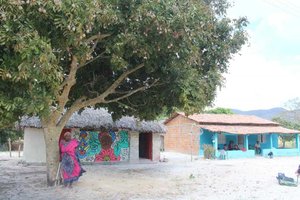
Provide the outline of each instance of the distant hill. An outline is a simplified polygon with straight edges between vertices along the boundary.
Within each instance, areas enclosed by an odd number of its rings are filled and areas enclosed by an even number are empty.
[[[286,109],[279,107],[275,107],[277,108],[265,109],[256,110],[244,111],[236,109],[231,109],[233,113],[237,114],[246,115],[252,115],[266,119],[270,120],[274,117],[278,116],[279,114],[287,111]]]
[[[296,110],[290,111],[285,111],[279,114],[278,117],[279,117],[287,121],[294,123],[300,123],[300,109]]]

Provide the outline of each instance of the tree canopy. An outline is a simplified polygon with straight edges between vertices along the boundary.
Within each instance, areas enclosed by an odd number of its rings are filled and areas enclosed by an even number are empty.
[[[285,104],[285,107],[289,110],[279,113],[278,116],[275,117],[271,120],[278,123],[282,126],[286,128],[297,130],[300,130],[300,99],[298,98],[288,100]],[[295,139],[294,135],[285,135],[284,134],[280,135],[280,136],[282,140],[284,148],[285,146],[285,142],[288,141],[292,141]]]
[[[122,0],[0,0],[0,128],[26,114],[40,116],[46,144],[47,172],[48,185],[54,184],[58,161],[58,139],[61,131],[73,113],[88,107],[104,107],[116,118],[122,115],[131,115],[144,119],[153,119],[162,112],[171,113],[175,108],[188,113],[199,112],[214,101],[216,87],[223,85],[223,75],[227,70],[230,60],[241,48],[246,41],[245,27],[247,23],[246,18],[231,19],[226,16],[226,10],[229,5],[225,0]]]
[[[155,118],[163,109],[171,112],[175,107],[188,113],[200,111],[214,100],[216,87],[222,85],[223,81],[222,73],[226,72],[232,55],[238,52],[247,39],[244,29],[247,23],[246,18],[232,19],[226,18],[226,10],[229,5],[226,1],[203,0],[199,1],[193,0],[183,1],[171,0],[167,1],[99,0],[62,0],[47,1],[39,0],[20,1],[16,0],[0,0],[0,7],[0,110],[1,126],[17,119],[21,114],[36,114],[45,118],[49,117],[52,112],[57,111],[61,114],[66,108],[74,111],[88,106],[105,107],[117,117],[121,115],[133,115],[147,119]]]
[[[205,111],[205,113],[216,114],[234,114],[231,109],[227,108],[223,108],[219,107],[218,108],[212,109]]]
[[[299,110],[300,108],[300,99],[299,97],[297,98],[289,99],[288,101],[284,103],[284,107],[288,110],[290,111]]]

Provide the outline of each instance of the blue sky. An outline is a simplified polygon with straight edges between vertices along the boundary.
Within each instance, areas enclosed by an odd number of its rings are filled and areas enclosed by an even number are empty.
[[[300,96],[300,1],[296,0],[235,0],[233,7],[229,9],[228,14],[231,18],[236,18],[240,16],[246,16],[250,23],[247,29],[249,34],[249,46],[244,46],[241,52],[231,62],[228,74],[225,74],[226,82],[225,86],[218,93],[215,103],[215,107],[220,107],[235,108],[243,110],[260,109],[266,109],[274,107],[282,106],[286,101]]]

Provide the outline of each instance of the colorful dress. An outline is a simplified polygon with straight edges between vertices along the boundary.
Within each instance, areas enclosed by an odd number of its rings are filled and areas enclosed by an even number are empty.
[[[67,142],[63,140],[60,142],[61,160],[62,171],[64,182],[65,183],[74,182],[72,181],[77,181],[80,176],[82,175],[82,171],[81,166],[77,157],[76,153],[76,149],[79,143],[78,142],[76,139],[73,139],[68,142]]]

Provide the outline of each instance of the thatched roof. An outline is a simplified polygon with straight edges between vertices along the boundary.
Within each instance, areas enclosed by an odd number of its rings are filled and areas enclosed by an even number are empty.
[[[271,121],[254,116],[232,114],[228,115],[224,114],[196,114],[187,116],[183,113],[178,112],[170,118],[165,121],[165,125],[166,123],[167,127],[169,122],[178,116],[181,116],[193,121],[197,124],[199,128],[207,129],[213,132],[217,132],[221,133],[222,132],[236,134],[262,134],[268,133],[291,134],[299,134],[300,132],[299,130],[293,130],[281,127],[279,124]]]
[[[165,133],[165,127],[162,122],[154,121],[142,121],[137,119],[133,117],[123,117],[115,122],[113,120],[110,114],[104,109],[97,109],[87,108],[81,113],[74,113],[70,119],[67,123],[65,127],[68,128],[94,129],[99,129],[102,127],[109,129],[111,128],[126,129],[134,131],[143,132],[161,133]],[[39,117],[23,117],[20,124],[23,127],[30,127],[41,128],[41,123]]]

